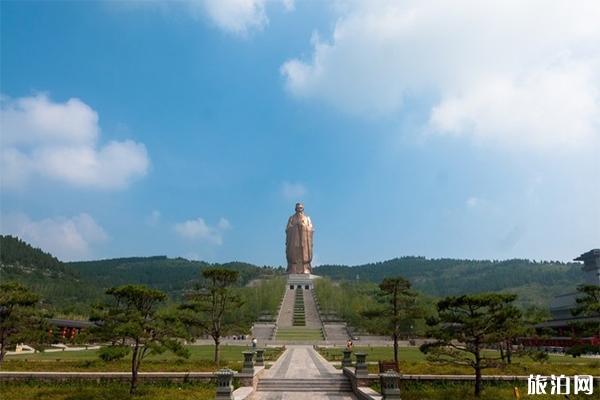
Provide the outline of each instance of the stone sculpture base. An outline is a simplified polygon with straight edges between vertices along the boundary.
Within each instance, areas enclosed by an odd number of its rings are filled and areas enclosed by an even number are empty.
[[[289,289],[293,288],[294,289],[300,287],[306,289],[314,289],[314,280],[321,278],[315,275],[309,274],[288,274],[288,280],[287,284]]]

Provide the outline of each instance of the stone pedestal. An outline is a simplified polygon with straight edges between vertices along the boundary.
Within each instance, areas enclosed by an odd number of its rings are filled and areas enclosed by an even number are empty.
[[[233,400],[233,390],[234,390],[232,382],[233,381],[234,371],[225,368],[220,370],[215,373],[217,382],[216,391],[216,400]]]
[[[257,349],[256,352],[255,366],[264,366],[264,349]]]
[[[379,375],[380,379],[381,392],[384,400],[400,400],[400,389],[399,384],[400,376],[395,370],[389,370]]]
[[[252,351],[245,351],[243,352],[244,360],[242,369],[241,373],[253,374],[254,372],[254,364],[253,360],[254,352]]]
[[[300,288],[307,290],[311,290],[314,289],[314,280],[321,277],[310,274],[288,274],[288,278],[287,285],[289,290]]]
[[[346,349],[347,350],[343,350],[343,356],[342,363],[342,367],[350,367],[352,366],[352,362],[351,358],[352,350]]]
[[[366,375],[368,375],[368,370],[366,362],[367,353],[355,353],[356,358],[355,373],[357,377],[362,377]]]

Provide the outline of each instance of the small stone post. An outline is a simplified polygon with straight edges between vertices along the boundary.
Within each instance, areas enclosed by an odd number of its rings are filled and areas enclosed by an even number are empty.
[[[256,352],[255,366],[264,366],[264,349],[257,349]]]
[[[368,370],[366,362],[367,353],[355,353],[356,358],[355,373],[356,377],[368,375]]]
[[[245,351],[243,352],[244,360],[242,370],[241,372],[244,373],[253,374],[254,372],[254,365],[253,360],[254,352],[252,351]]]
[[[384,373],[379,374],[380,379],[380,383],[383,400],[401,400],[399,384],[400,376],[395,370],[389,370]]]
[[[343,350],[342,368],[345,367],[350,367],[352,366],[352,362],[351,358],[352,350],[348,349]]]
[[[234,388],[232,383],[234,374],[235,371],[225,368],[217,371],[215,374],[217,378],[216,397],[217,400],[234,400],[233,393]]]

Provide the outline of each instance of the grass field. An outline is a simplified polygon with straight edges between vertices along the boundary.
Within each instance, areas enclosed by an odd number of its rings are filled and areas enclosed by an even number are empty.
[[[210,384],[189,383],[183,384],[151,384],[145,383],[140,385],[135,397],[129,396],[129,386],[125,383],[105,383],[99,384],[90,382],[80,383],[58,383],[54,384],[44,383],[13,383],[1,382],[0,390],[2,400],[108,400],[129,400],[133,398],[137,400],[190,400],[215,399],[215,387]]]
[[[473,395],[474,387],[472,383],[455,382],[437,383],[407,382],[401,382],[401,394],[402,400],[454,400],[458,399],[463,400],[514,400],[515,398],[513,390],[515,385],[508,383],[484,383],[481,397],[478,399]],[[548,400],[565,399],[560,395],[527,395],[527,384],[524,382],[517,385],[517,386],[522,399],[541,400]],[[576,396],[571,394],[568,398],[570,400],[596,400],[600,399],[600,391],[596,389],[593,395],[580,394]]]
[[[131,400],[128,391],[128,385],[124,383],[107,383],[99,384],[91,382],[79,383],[14,383],[0,382],[0,390],[2,400],[20,400],[24,399],[41,400]],[[473,393],[473,385],[468,383],[441,383],[401,382],[401,395],[403,400],[475,400]],[[133,398],[139,400],[195,400],[214,399],[215,389],[213,385],[193,383],[179,384],[156,384],[144,383],[139,386],[138,394]],[[513,385],[508,383],[484,383],[482,396],[477,400],[514,400],[513,391]],[[552,400],[564,397],[555,395],[542,395],[528,396],[526,384],[521,382],[518,386],[522,399],[543,400]],[[594,395],[570,395],[569,400],[600,400],[600,391],[596,388]],[[374,389],[379,390],[378,385],[374,385]]]
[[[277,332],[276,336],[278,340],[303,341],[319,341],[323,339],[323,337],[321,329],[310,328],[301,326],[292,326],[294,327],[283,328],[279,328]]]
[[[1,367],[2,370],[11,371],[103,371],[111,372],[130,370],[130,362],[128,358],[112,362],[105,362],[99,359],[97,350],[84,350],[80,351],[50,352],[7,356]],[[198,372],[207,371],[213,371],[217,368],[213,361],[214,346],[203,345],[201,346],[187,346],[191,353],[189,359],[182,359],[169,352],[158,355],[150,355],[141,363],[141,371],[151,372],[158,371],[194,371]],[[241,370],[243,357],[242,352],[249,349],[245,346],[220,346],[221,362],[219,367],[228,367],[235,370]],[[283,348],[267,348],[264,356],[266,361],[275,361],[282,352]]]
[[[543,363],[535,362],[525,357],[513,357],[513,363],[499,368],[483,369],[483,375],[519,375],[540,374],[548,375],[552,374],[579,375],[597,375],[600,368],[600,359],[575,358],[562,356],[550,355],[548,362]],[[436,364],[427,361],[424,354],[420,352],[418,348],[408,348],[402,347],[399,354],[401,372],[407,374],[473,374],[473,369],[467,367],[450,365]],[[393,360],[393,349],[389,347],[354,347],[354,352],[362,352],[367,353],[367,362],[374,362],[381,360]],[[338,361],[342,359],[343,348],[319,348],[319,352],[327,359],[331,361]],[[369,364],[369,371],[373,373],[378,372],[378,366],[374,364]]]

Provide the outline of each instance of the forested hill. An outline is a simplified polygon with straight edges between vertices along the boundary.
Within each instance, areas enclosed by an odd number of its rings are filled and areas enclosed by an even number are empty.
[[[281,272],[268,267],[261,267],[241,262],[233,262],[222,264],[215,264],[178,258],[169,258],[165,256],[145,257],[132,257],[92,261],[63,263],[53,256],[38,249],[15,237],[0,235],[0,281],[18,281],[28,286],[39,294],[48,308],[62,314],[87,316],[91,304],[101,301],[107,288],[127,284],[144,284],[164,291],[174,300],[179,299],[184,291],[193,287],[200,279],[201,270],[210,267],[221,267],[240,271],[240,286],[245,285],[252,280]]]
[[[41,296],[43,304],[49,309],[56,310],[64,310],[69,313],[83,313],[88,306],[82,306],[83,303],[89,304],[93,302],[101,295],[101,291],[94,285],[83,281],[77,272],[67,266],[52,255],[32,246],[16,237],[0,235],[0,281],[18,281],[28,286]]]
[[[62,263],[51,255],[33,247],[17,238],[9,236],[0,236],[0,280],[17,280],[33,288],[55,308],[67,312],[85,312],[89,305],[99,300],[108,288],[124,284],[144,284],[165,291],[171,299],[179,299],[183,292],[199,281],[201,270],[210,267],[223,267],[240,271],[240,285],[245,285],[254,279],[279,274],[283,271],[241,262],[217,264],[163,256],[122,258],[92,261]],[[383,278],[391,276],[403,276],[410,280],[416,289],[432,296],[443,296],[488,291],[508,291],[518,294],[522,303],[546,307],[554,295],[574,290],[583,279],[580,263],[538,262],[520,259],[501,261],[442,259],[428,259],[421,257],[403,257],[386,261],[355,266],[333,265],[323,265],[314,269],[314,274],[340,280],[380,283]]]
[[[333,265],[323,265],[313,269],[316,275],[326,276],[336,280],[363,281],[379,283],[383,278],[393,276],[402,276],[410,280],[416,289],[434,296],[445,296],[487,291],[508,291],[518,294],[524,303],[546,306],[554,295],[572,290],[583,281],[583,274],[581,270],[581,264],[546,261],[537,262],[528,260],[516,259],[502,261],[445,259],[429,259],[422,257],[402,257],[386,261],[355,266]]]
[[[74,276],[74,272],[52,255],[32,246],[18,238],[8,235],[0,235],[0,261],[2,269],[18,271],[30,274],[40,274],[46,276],[61,277],[70,276]]]
[[[274,273],[273,269],[266,267],[258,267],[251,264],[240,262],[233,262],[221,264],[213,264],[200,261],[192,261],[182,258],[169,258],[165,256],[155,256],[153,257],[137,257],[66,263],[67,266],[77,271],[82,278],[105,288],[132,283],[144,284],[162,290],[167,293],[173,298],[179,298],[184,290],[189,289],[199,280],[201,270],[211,267],[220,267],[240,271],[240,285],[245,285],[250,281],[261,276]]]

